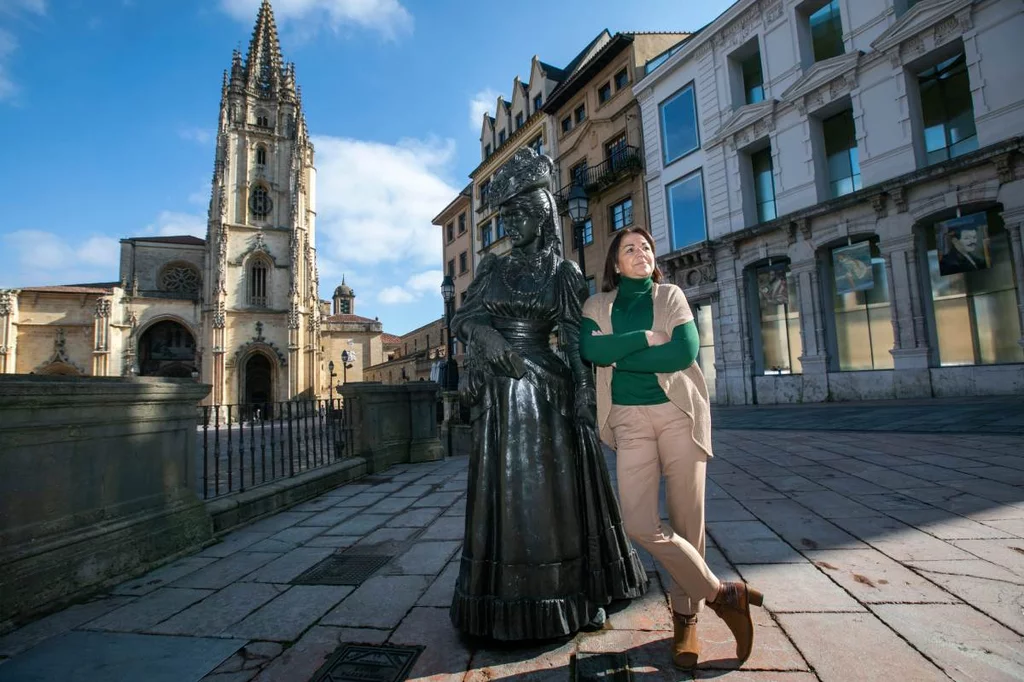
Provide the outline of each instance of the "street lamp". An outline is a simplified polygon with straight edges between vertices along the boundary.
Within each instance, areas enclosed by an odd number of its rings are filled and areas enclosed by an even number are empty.
[[[574,183],[570,191],[567,200],[569,215],[573,223],[574,235],[574,242],[578,250],[580,268],[586,280],[587,275],[585,262],[584,239],[584,221],[589,212],[589,200],[586,192],[581,183]]]
[[[329,392],[332,408],[333,410],[333,398],[334,378],[336,375],[335,370],[334,372],[335,366],[332,359],[328,365],[330,381],[329,384]]]
[[[458,389],[457,374],[457,366],[455,358],[454,341],[451,331],[451,320],[453,313],[455,288],[451,275],[445,275],[441,287],[442,296],[445,304],[445,311],[448,345],[447,353],[445,390],[454,391]]]
[[[347,369],[352,367],[351,360],[355,358],[352,353],[350,353],[347,349],[342,351],[341,355],[343,371],[343,384],[347,384]]]

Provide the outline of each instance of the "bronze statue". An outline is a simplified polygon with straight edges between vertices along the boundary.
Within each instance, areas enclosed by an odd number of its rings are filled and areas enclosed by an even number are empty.
[[[470,406],[472,433],[466,524],[460,571],[450,612],[454,625],[467,634],[502,640],[546,639],[569,635],[585,627],[604,623],[603,607],[615,599],[638,597],[647,590],[646,574],[624,532],[597,433],[593,374],[579,356],[579,324],[588,287],[577,265],[560,257],[557,207],[550,189],[553,161],[527,148],[518,151],[493,177],[488,201],[498,207],[513,249],[501,258],[490,253],[481,261],[465,302],[452,319],[452,332],[467,343],[467,361],[459,386],[463,398]],[[551,339],[557,331],[557,351]]]

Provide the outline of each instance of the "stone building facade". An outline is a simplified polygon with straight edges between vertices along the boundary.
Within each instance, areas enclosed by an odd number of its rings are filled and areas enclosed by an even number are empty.
[[[440,381],[440,371],[447,357],[447,335],[445,318],[442,317],[397,338],[398,342],[387,356],[385,361],[365,368],[364,373],[366,381],[388,384],[395,384],[413,381]]]
[[[552,122],[557,142],[556,168],[561,182],[556,193],[559,205],[565,214],[567,196],[574,185],[581,185],[588,195],[589,213],[582,224],[585,273],[592,293],[601,290],[607,247],[617,229],[634,225],[647,227],[646,220],[648,214],[644,181],[644,160],[640,112],[631,85],[644,75],[645,64],[688,37],[683,33],[616,33],[607,40],[551,93],[544,108]],[[573,222],[564,214],[562,240],[564,255],[580,263]]]
[[[1024,201],[1021,155],[1024,150],[1024,90],[1018,88],[1024,6],[1012,0],[740,0],[634,87],[643,115],[651,225],[665,273],[684,288],[694,308],[702,338],[701,362],[720,403],[740,404],[1024,393],[1024,255],[1021,245]]]
[[[0,292],[0,373],[54,373],[106,376],[131,375],[193,377],[214,386],[207,401],[219,404],[286,400],[302,396],[327,396],[327,361],[351,347],[357,358],[354,376],[361,377],[362,364],[379,362],[383,355],[380,322],[354,316],[354,293],[343,284],[335,294],[336,311],[322,311],[317,289],[315,172],[312,146],[306,126],[294,65],[283,62],[270,1],[262,1],[246,56],[236,50],[223,79],[206,240],[190,236],[137,237],[122,240],[118,283],[33,287]]]

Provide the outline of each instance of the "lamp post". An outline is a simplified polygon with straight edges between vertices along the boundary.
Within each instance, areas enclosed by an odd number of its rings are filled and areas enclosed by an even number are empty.
[[[343,384],[347,384],[347,369],[353,366],[350,363],[353,358],[353,354],[346,349],[342,351],[341,355],[343,371]]]
[[[575,183],[572,187],[567,198],[568,212],[573,223],[574,237],[574,242],[578,251],[579,264],[585,280],[587,276],[585,261],[584,228],[584,221],[589,211],[589,200],[586,192],[581,184]]]
[[[454,348],[454,342],[451,331],[451,320],[453,313],[455,290],[454,282],[450,275],[446,275],[442,281],[441,290],[445,306],[445,312],[447,336],[447,347],[445,373],[445,391],[449,394],[447,399],[448,407],[447,439],[448,443],[447,453],[450,458],[453,454],[453,431],[455,403],[450,394],[458,389],[457,369]]]
[[[330,379],[329,386],[329,392],[331,404],[333,410],[333,398],[334,378],[336,375],[335,370],[334,372],[335,366],[332,359],[328,365]]]

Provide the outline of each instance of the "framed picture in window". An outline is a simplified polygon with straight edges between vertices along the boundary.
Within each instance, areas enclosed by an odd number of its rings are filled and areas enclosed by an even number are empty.
[[[757,277],[758,294],[762,306],[773,305],[786,305],[788,301],[788,288],[785,268],[776,267],[758,272]]]
[[[944,276],[986,269],[990,266],[990,259],[987,217],[986,213],[977,213],[936,223],[936,242],[939,261],[939,273]]]
[[[869,290],[874,287],[874,282],[870,242],[864,241],[844,247],[833,249],[833,266],[836,292],[841,295],[854,292]]]

